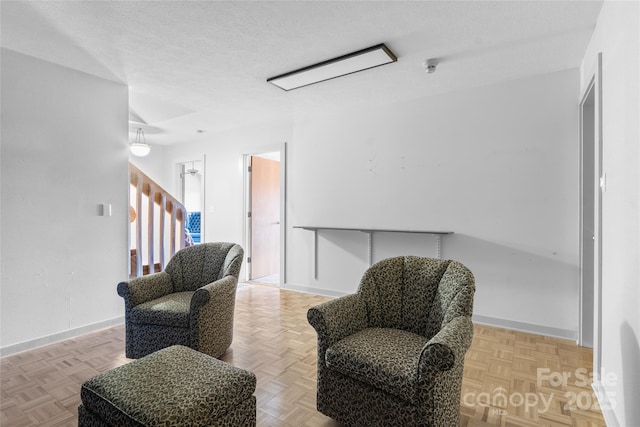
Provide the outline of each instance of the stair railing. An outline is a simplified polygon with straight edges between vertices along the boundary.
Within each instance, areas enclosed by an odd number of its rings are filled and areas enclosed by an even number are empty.
[[[132,163],[129,163],[130,173],[130,220],[131,226],[129,244],[131,261],[130,266],[130,277],[138,277],[163,270],[168,260],[180,249],[186,247],[185,228],[187,212],[185,207],[169,193]]]

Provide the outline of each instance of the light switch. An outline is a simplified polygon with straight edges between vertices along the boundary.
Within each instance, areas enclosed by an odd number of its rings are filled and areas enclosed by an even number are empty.
[[[110,204],[102,204],[98,205],[99,216],[106,216],[111,217],[112,215],[112,205]]]

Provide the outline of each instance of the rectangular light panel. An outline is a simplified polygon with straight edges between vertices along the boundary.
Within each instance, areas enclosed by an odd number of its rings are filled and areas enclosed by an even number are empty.
[[[316,83],[383,65],[397,61],[397,57],[383,44],[368,48],[297,70],[274,77],[268,79],[267,82],[271,83],[286,91],[310,85]]]

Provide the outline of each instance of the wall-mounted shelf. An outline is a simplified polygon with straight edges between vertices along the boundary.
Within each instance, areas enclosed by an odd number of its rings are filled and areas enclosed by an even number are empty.
[[[400,233],[425,234],[434,235],[436,239],[436,257],[441,259],[441,236],[455,233],[451,231],[408,230],[394,229],[381,229],[359,228],[333,227],[311,226],[294,226],[292,227],[306,230],[313,231],[313,268],[314,278],[317,278],[317,233],[321,230],[344,231],[356,231],[368,234],[368,262],[370,267],[372,264],[372,258],[373,236],[374,233]]]

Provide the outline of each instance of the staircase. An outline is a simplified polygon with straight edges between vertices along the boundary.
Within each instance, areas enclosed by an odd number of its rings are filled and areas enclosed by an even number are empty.
[[[185,207],[165,190],[133,164],[129,162],[130,176],[130,232],[129,245],[131,261],[129,274],[131,278],[138,277],[163,270],[169,259],[180,249],[185,248],[185,225],[187,214]]]

